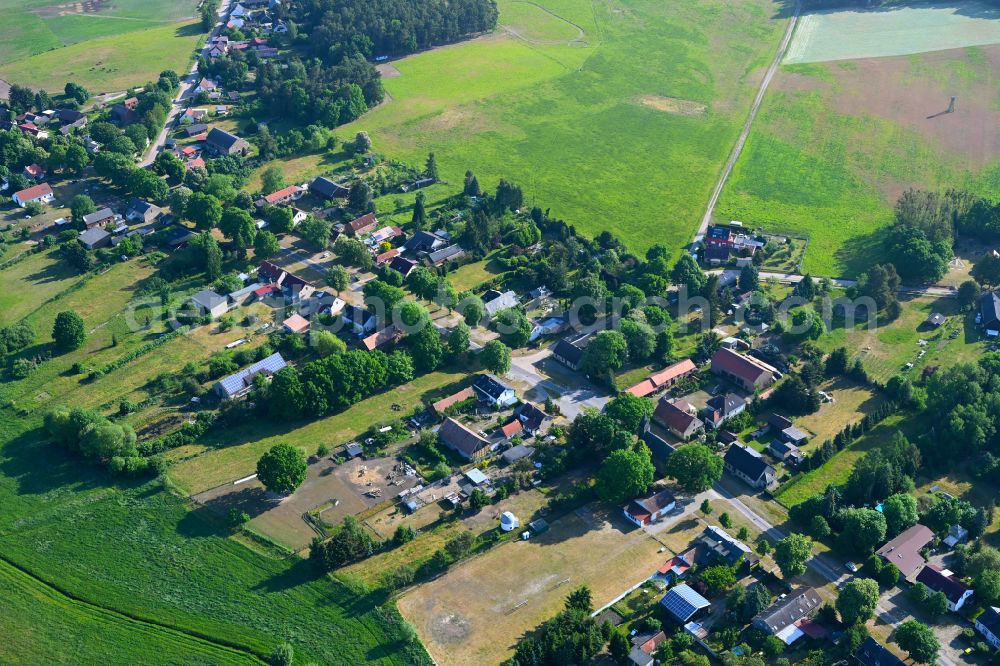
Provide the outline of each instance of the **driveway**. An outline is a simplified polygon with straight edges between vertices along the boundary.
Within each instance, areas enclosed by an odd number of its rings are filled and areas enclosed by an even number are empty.
[[[558,405],[562,414],[566,419],[571,420],[581,413],[586,406],[601,411],[610,399],[609,395],[604,391],[591,384],[581,377],[573,382],[565,380],[556,381],[548,373],[542,374],[547,368],[559,364],[552,356],[549,347],[527,355],[512,357],[507,377],[529,387],[523,395],[529,400],[540,403],[550,398]]]

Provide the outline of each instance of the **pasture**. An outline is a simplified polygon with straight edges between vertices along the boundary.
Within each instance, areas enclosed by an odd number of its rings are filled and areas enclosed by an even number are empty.
[[[939,189],[962,187],[984,195],[1000,196],[1000,107],[996,105],[995,72],[1000,65],[1000,45],[934,52],[900,57],[783,66],[769,90],[743,152],[718,204],[717,219],[738,219],[751,226],[810,238],[803,269],[816,275],[854,276],[878,260],[879,229],[892,221],[892,209],[898,196],[909,187]],[[945,113],[951,95],[958,96],[954,113]]]
[[[1000,44],[1000,8],[978,1],[921,3],[915,6],[895,6],[861,10],[830,10],[813,12],[802,16],[784,60],[788,64],[904,55],[982,45]]]
[[[362,129],[370,132],[376,150],[419,166],[433,149],[443,176],[454,187],[471,168],[484,188],[492,189],[501,177],[523,185],[528,203],[547,207],[589,235],[610,228],[638,251],[660,241],[676,248],[690,240],[719,171],[739,131],[762,72],[774,53],[785,25],[778,2],[755,0],[736,4],[712,0],[678,3],[631,0],[606,5],[580,0],[541,0],[537,6],[515,1],[501,2],[501,29],[493,35],[407,57],[393,63],[400,75],[383,80],[391,99],[337,133],[347,139]]]
[[[180,72],[185,72],[204,36],[199,22],[189,22],[169,23],[137,31],[98,37],[16,60],[0,60],[0,79],[53,92],[61,92],[66,82],[71,81],[81,84],[93,94],[122,90],[156,80],[161,70],[170,69]],[[130,25],[129,21],[115,19],[114,24]]]
[[[197,0],[92,0],[88,2],[74,2],[63,0],[0,0],[0,9],[5,17],[0,29],[0,63],[7,64],[17,60],[70,45],[102,37],[114,36],[180,22],[197,16]]]
[[[474,663],[498,663],[509,657],[518,638],[562,609],[565,597],[575,588],[585,584],[591,587],[595,607],[602,606],[653,573],[670,555],[658,552],[660,544],[645,532],[626,522],[617,507],[606,508],[589,506],[553,522],[550,530],[527,541],[510,541],[454,567],[446,574],[403,595],[398,602],[401,613],[412,623],[435,662],[444,666]]]

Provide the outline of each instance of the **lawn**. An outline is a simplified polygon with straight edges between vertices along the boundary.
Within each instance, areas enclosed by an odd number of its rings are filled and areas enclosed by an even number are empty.
[[[0,272],[0,326],[6,326],[21,320],[34,311],[42,304],[81,279],[79,272],[72,268],[58,256],[57,249],[30,255]],[[4,258],[10,260],[25,250],[27,246],[14,247]]]
[[[6,63],[47,51],[99,37],[112,36],[159,26],[165,23],[175,23],[196,16],[197,0],[117,0],[113,3],[71,3],[58,0],[0,0],[0,9],[4,14],[4,22],[0,29],[0,62]]]
[[[893,415],[886,419],[868,433],[840,452],[820,467],[796,478],[780,488],[776,496],[777,501],[789,508],[806,500],[818,493],[822,493],[829,484],[845,484],[858,460],[867,452],[887,444],[896,432],[902,431],[906,434],[912,434],[918,430],[917,419],[907,418],[901,415]]]
[[[204,38],[200,23],[189,21],[162,25],[124,34],[98,37],[13,61],[0,59],[0,79],[54,92],[61,92],[66,82],[72,81],[80,84],[93,93],[117,91],[155,80],[162,70],[171,69],[180,72],[186,71],[196,49]],[[132,26],[132,21],[113,19],[111,23]],[[88,26],[91,19],[82,19]]]
[[[511,655],[515,642],[527,631],[534,628],[562,608],[566,596],[575,588],[585,584],[591,588],[595,607],[600,607],[651,575],[669,556],[659,552],[660,544],[647,534],[626,522],[619,509],[590,506],[552,522],[550,530],[527,541],[511,541],[452,568],[447,574],[417,587],[400,598],[398,604],[403,615],[412,622],[435,662],[444,666],[475,663],[499,663]]]
[[[713,0],[666,4],[649,0],[625,0],[612,6],[577,0],[543,0],[536,5],[509,1],[501,2],[501,30],[491,36],[411,56],[393,63],[402,75],[383,81],[392,99],[337,133],[346,140],[362,129],[370,133],[376,150],[418,166],[434,150],[444,179],[454,187],[471,168],[484,188],[491,189],[503,177],[523,185],[528,203],[547,207],[586,234],[610,229],[639,251],[659,241],[678,248],[692,237],[716,177],[733,144],[756,89],[759,74],[773,56],[786,22],[778,16],[780,3],[758,0],[736,4]]]
[[[203,439],[198,447],[185,447],[184,452],[185,459],[173,466],[169,473],[172,482],[185,493],[194,494],[253,473],[260,456],[276,443],[286,442],[303,447],[312,454],[322,443],[332,447],[340,445],[366,430],[374,421],[401,417],[409,414],[432,395],[436,397],[443,387],[456,383],[466,376],[467,372],[444,370],[425,375],[405,385],[363,401],[336,415],[305,423],[291,425],[257,422],[244,427],[212,432]],[[402,407],[397,412],[392,409],[393,403]]]
[[[70,599],[5,562],[0,560],[0,594],[4,599],[6,612],[0,615],[0,630],[6,638],[0,645],[0,661],[7,663],[32,663],[44,658],[46,664],[119,663],[215,665],[230,664],[261,664],[260,660],[249,654],[151,624],[133,620],[122,615]]]
[[[960,312],[954,298],[904,297],[901,301],[903,308],[900,317],[870,329],[863,320],[852,328],[836,327],[815,342],[825,353],[844,345],[851,355],[860,359],[871,376],[883,383],[896,374],[904,374],[915,380],[924,368],[930,366],[948,366],[960,362],[973,361],[981,355],[985,346],[978,340],[980,332],[969,314]],[[928,316],[936,311],[947,317],[945,324],[937,330],[930,329],[924,323]],[[905,363],[913,363],[914,367],[907,371]],[[920,346],[919,340],[926,340],[928,344]],[[950,337],[955,331],[959,333],[954,339]],[[921,350],[926,353],[918,359]]]
[[[1000,64],[1000,47],[984,47],[869,60],[783,66],[770,89],[746,145],[719,202],[717,218],[741,220],[747,225],[810,238],[803,269],[816,275],[853,276],[879,260],[878,229],[892,221],[892,208],[901,192],[911,187],[940,189],[962,187],[993,196],[1000,194],[1000,165],[995,150],[1000,137],[1000,109],[995,103],[993,73]],[[951,94],[959,96],[955,114],[942,114]]]
[[[490,256],[479,261],[467,264],[462,266],[450,274],[448,278],[452,285],[460,292],[470,291],[486,282],[491,280],[503,272],[501,268]]]
[[[835,401],[831,403],[823,403],[817,412],[797,419],[796,425],[805,429],[814,435],[806,449],[810,453],[812,448],[820,446],[824,441],[833,439],[846,424],[860,422],[865,415],[871,413],[885,401],[884,397],[865,386],[859,385],[846,377],[824,382],[817,389],[830,393]]]

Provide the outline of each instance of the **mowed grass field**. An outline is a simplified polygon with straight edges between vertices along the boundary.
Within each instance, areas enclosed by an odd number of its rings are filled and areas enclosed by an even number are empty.
[[[737,135],[762,74],[775,51],[786,23],[777,1],[752,0],[736,3],[712,0],[668,4],[651,0],[619,0],[607,3],[588,0],[542,0],[536,5],[508,0],[501,3],[501,29],[487,37],[407,57],[393,63],[400,75],[383,80],[391,100],[337,132],[344,139],[363,129],[371,134],[376,151],[422,166],[428,152],[435,151],[442,175],[455,188],[468,168],[475,171],[482,185],[491,190],[502,177],[522,184],[529,204],[539,204],[590,235],[609,228],[639,251],[659,241],[678,248],[693,236],[711,189]],[[315,156],[310,160],[289,161],[297,174],[315,174],[325,156]]]
[[[0,63],[5,64],[51,50],[93,39],[149,29],[194,18],[197,14],[198,0],[97,0],[85,3],[66,0],[0,0],[0,10],[5,18],[0,28]]]
[[[803,269],[816,275],[853,277],[878,260],[879,229],[892,221],[892,209],[898,196],[909,187],[937,189],[959,187],[995,197],[1000,195],[1000,100],[995,73],[1000,65],[1000,46],[987,46],[894,57],[782,66],[761,107],[748,141],[718,204],[717,218],[810,238]],[[945,114],[951,94],[958,96],[955,113]]]
[[[93,93],[117,91],[154,81],[162,70],[171,69],[183,73],[204,38],[199,22],[185,21],[118,35],[95,38],[14,61],[0,60],[0,80],[60,93],[68,81],[79,83]]]

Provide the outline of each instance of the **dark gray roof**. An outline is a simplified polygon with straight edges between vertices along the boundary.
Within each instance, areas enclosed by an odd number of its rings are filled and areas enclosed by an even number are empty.
[[[219,305],[228,302],[227,297],[221,295],[211,290],[203,290],[192,296],[192,301],[200,306],[210,310]]]
[[[527,428],[531,430],[538,430],[543,425],[545,421],[551,419],[549,415],[532,403],[524,402],[516,411],[516,415]]]
[[[993,607],[987,607],[982,614],[979,615],[976,621],[989,631],[995,636],[1000,637],[1000,609]]]
[[[773,473],[773,468],[762,458],[761,454],[748,446],[738,443],[734,443],[727,451],[724,459],[725,463],[754,481],[762,476],[769,470]]]
[[[429,254],[428,257],[432,263],[439,263],[460,256],[464,254],[464,249],[458,245],[454,244],[436,251]]]
[[[853,655],[858,666],[903,666],[904,662],[889,651],[886,647],[879,643],[873,638],[869,636]]]
[[[814,588],[800,588],[800,589],[789,594],[772,605],[755,618],[755,623],[772,634],[776,634],[790,625],[814,613],[823,602]]]
[[[578,365],[582,360],[584,351],[584,347],[579,344],[579,340],[572,341],[568,338],[562,338],[552,348],[553,355],[557,356],[563,359],[568,363],[572,365]]]
[[[206,138],[207,142],[220,147],[224,149],[228,149],[242,139],[217,127],[210,130]]]
[[[204,123],[196,123],[198,124],[193,124],[186,127],[185,130],[188,136],[193,136],[208,131],[208,125]],[[217,130],[221,132],[223,130]]]
[[[727,393],[727,394],[716,396],[707,401],[707,405],[712,408],[721,411],[725,416],[731,413],[742,405],[745,405],[746,401],[741,397],[733,393]]]
[[[346,197],[349,193],[349,188],[324,177],[320,176],[313,181],[310,186],[309,190],[327,198]]]
[[[476,392],[493,400],[498,400],[504,392],[512,388],[505,384],[492,374],[479,374],[473,382],[472,387]]]
[[[980,301],[980,310],[982,317],[981,323],[987,327],[996,327],[1000,322],[1000,295],[993,291],[982,294]]]
[[[91,225],[114,217],[114,213],[110,208],[106,207],[92,213],[84,216],[83,220],[85,224],[89,226]]]
[[[420,230],[415,232],[411,238],[405,244],[406,249],[417,251],[429,251],[444,244],[447,241],[433,233],[426,231]]]
[[[472,458],[477,451],[489,446],[489,442],[454,419],[448,418],[441,426],[438,433],[442,442],[468,458]]]
[[[501,292],[494,290],[488,290],[482,297],[486,314],[492,317],[500,310],[517,306],[519,301],[516,293],[511,290],[505,292]]]
[[[80,233],[79,240],[85,244],[89,245],[93,245],[110,236],[108,232],[98,227],[97,227],[86,230]]]

